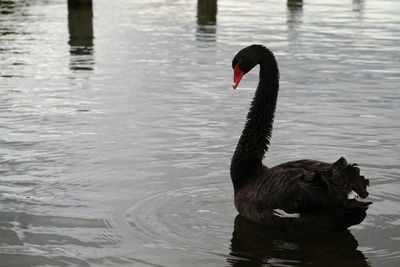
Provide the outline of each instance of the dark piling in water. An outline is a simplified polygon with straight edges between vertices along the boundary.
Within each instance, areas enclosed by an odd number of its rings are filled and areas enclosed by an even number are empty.
[[[198,0],[197,11],[197,21],[198,25],[203,25],[201,26],[208,25],[216,25],[217,4],[217,0]]]
[[[197,32],[196,34],[197,40],[209,42],[210,41],[215,41],[216,26],[217,16],[217,0],[198,0],[197,9]]]
[[[93,15],[92,0],[68,0],[68,17],[69,39],[70,51],[71,57],[71,61],[70,68],[74,70],[91,70],[93,63],[93,57],[91,56],[93,53]],[[88,57],[79,57],[83,55],[91,55]]]
[[[92,0],[68,0],[68,22],[70,38],[69,43],[72,46],[93,46],[93,21]]]
[[[88,7],[88,6],[92,7],[92,0],[68,0],[68,8],[76,7],[80,7],[84,6]]]

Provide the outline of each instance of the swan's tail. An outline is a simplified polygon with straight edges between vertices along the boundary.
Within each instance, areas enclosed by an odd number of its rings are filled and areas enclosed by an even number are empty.
[[[362,199],[366,198],[369,194],[367,191],[367,187],[369,186],[369,180],[364,177],[365,176],[360,175],[360,170],[357,164],[348,164],[346,160],[342,156],[339,160],[332,164],[332,169],[330,170],[334,173],[330,177],[331,182],[337,186],[345,190],[348,195],[353,194],[362,198]]]
[[[360,174],[360,170],[357,166],[357,164],[348,164],[346,160],[342,157],[332,165],[333,175],[331,179],[332,182],[347,193],[348,199],[342,207],[337,212],[336,217],[338,224],[346,228],[361,223],[366,216],[366,211],[372,202],[365,202],[357,200],[358,197],[365,199],[369,194],[367,190],[370,181]]]

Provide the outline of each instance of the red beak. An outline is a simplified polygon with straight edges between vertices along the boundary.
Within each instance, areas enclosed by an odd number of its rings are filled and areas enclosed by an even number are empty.
[[[236,89],[239,84],[239,83],[242,78],[244,74],[239,68],[239,64],[236,64],[234,68],[234,73],[233,82],[232,87],[233,85],[233,89]]]

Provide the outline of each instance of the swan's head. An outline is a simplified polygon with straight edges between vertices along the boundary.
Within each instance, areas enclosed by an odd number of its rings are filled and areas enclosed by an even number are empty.
[[[259,64],[261,59],[267,50],[264,46],[260,45],[251,45],[239,51],[233,59],[232,63],[232,67],[234,71],[234,76],[232,85],[235,90],[238,85],[244,74],[248,73],[252,69]]]

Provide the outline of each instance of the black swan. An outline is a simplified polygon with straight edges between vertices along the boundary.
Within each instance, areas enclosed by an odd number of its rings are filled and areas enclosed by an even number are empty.
[[[360,171],[356,164],[351,165],[342,157],[332,164],[314,160],[300,160],[284,163],[271,168],[264,166],[262,162],[265,154],[269,147],[279,86],[279,72],[276,60],[272,52],[262,45],[250,45],[237,53],[232,62],[234,73],[233,88],[236,89],[242,77],[257,65],[260,65],[259,82],[247,117],[247,121],[232,158],[230,170],[235,196],[235,206],[239,214],[255,222],[266,225],[288,228],[298,228],[318,230],[328,230],[345,229],[353,225],[361,223],[365,219],[367,209],[371,202],[362,202],[357,199],[368,197],[367,187],[370,181],[360,175]]]

